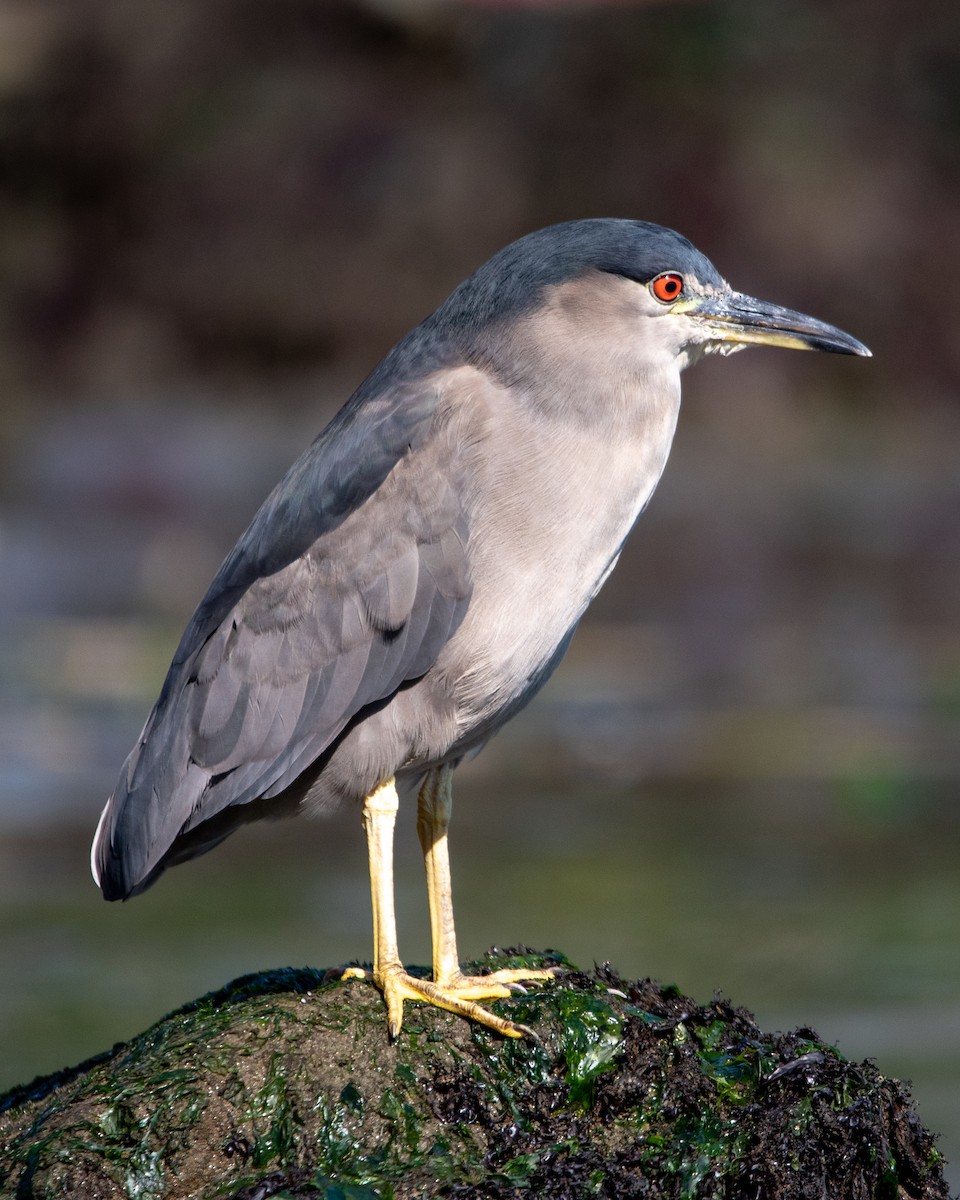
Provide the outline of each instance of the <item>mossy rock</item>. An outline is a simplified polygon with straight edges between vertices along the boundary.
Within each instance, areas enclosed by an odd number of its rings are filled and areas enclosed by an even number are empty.
[[[704,1006],[650,981],[625,982],[607,967],[583,974],[558,955],[492,951],[476,968],[558,964],[569,969],[559,980],[497,1006],[536,1030],[539,1040],[509,1040],[431,1007],[407,1005],[402,1036],[389,1043],[382,1000],[369,984],[329,980],[322,971],[288,969],[245,977],[178,1010],[135,1039],[72,1069],[13,1090],[0,1099],[0,1196],[28,1198],[213,1198],[321,1197],[360,1200],[415,1197],[811,1197],[850,1200],[948,1196],[933,1136],[921,1126],[903,1084],[884,1078],[872,1063],[850,1063],[808,1029],[777,1036],[764,1035],[747,1012],[718,999]]]

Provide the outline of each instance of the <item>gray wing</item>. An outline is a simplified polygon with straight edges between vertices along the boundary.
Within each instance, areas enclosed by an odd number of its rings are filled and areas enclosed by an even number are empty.
[[[101,819],[93,850],[94,873],[107,899],[126,896],[148,884],[175,840],[230,806],[277,795],[325,750],[355,715],[426,672],[464,616],[470,593],[462,462],[451,450],[438,410],[445,377],[441,372],[429,387],[351,401],[277,486],[223,565],[183,635],[157,702]]]

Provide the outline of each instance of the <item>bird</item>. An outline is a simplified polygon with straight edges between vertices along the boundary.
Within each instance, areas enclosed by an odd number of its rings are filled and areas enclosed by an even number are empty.
[[[533,1032],[479,1002],[506,998],[552,976],[555,968],[514,968],[467,976],[457,954],[448,847],[453,772],[532,699],[560,662],[580,619],[611,571],[664,470],[678,420],[681,372],[702,357],[760,345],[870,356],[867,346],[830,324],[735,291],[693,243],[671,229],[636,219],[590,218],[552,225],[520,237],[484,263],[386,355],[275,487],[223,563],[184,631],[154,707],[99,820],[91,855],[93,875],[107,901],[136,896],[169,867],[209,851],[241,825],[266,817],[325,814],[344,802],[359,806],[367,843],[374,929],[372,968],[346,967],[342,976],[369,979],[385,997],[389,1038],[400,1035],[405,1002],[422,1001],[469,1018],[509,1038]],[[408,973],[399,955],[393,892],[393,834],[400,801],[414,798],[426,872],[432,940],[432,978]]]

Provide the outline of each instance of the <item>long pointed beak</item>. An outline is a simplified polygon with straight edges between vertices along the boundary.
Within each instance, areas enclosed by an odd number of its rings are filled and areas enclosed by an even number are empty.
[[[693,305],[689,313],[709,330],[711,340],[727,343],[768,345],[796,349],[824,351],[870,357],[872,352],[861,342],[837,328],[807,315],[735,292],[728,292],[722,295],[704,297]]]

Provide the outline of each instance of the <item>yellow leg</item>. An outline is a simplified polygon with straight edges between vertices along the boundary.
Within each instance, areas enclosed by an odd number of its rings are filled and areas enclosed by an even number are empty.
[[[452,806],[452,772],[445,767],[428,773],[418,797],[417,832],[424,858],[430,914],[434,981],[440,985],[456,981],[460,974],[452,901],[452,892],[447,835]]]
[[[388,1027],[391,1038],[400,1033],[404,1000],[424,1001],[475,1020],[507,1036],[518,1037],[532,1033],[527,1027],[504,1019],[475,1004],[475,1000],[506,997],[523,990],[519,981],[550,979],[556,975],[556,969],[524,969],[499,971],[485,976],[464,976],[460,970],[456,945],[447,844],[447,831],[451,808],[451,769],[443,767],[430,771],[421,790],[418,807],[418,833],[425,858],[432,933],[434,982],[411,977],[402,967],[397,946],[393,880],[393,831],[399,802],[393,779],[366,798],[362,811],[368,846],[374,925],[374,971],[348,967],[342,978],[369,978],[382,990],[388,1007]]]
[[[419,795],[417,828],[425,863],[431,921],[434,981],[440,987],[468,1000],[503,998],[522,991],[521,982],[556,978],[557,968],[537,968],[505,969],[482,976],[465,976],[460,969],[456,940],[447,834],[452,808],[452,768],[440,767],[428,773]],[[510,1033],[518,1029],[529,1032],[523,1027],[505,1021],[503,1032]],[[493,1017],[495,1028],[500,1028],[500,1018]]]

